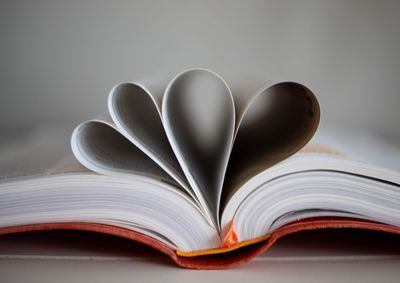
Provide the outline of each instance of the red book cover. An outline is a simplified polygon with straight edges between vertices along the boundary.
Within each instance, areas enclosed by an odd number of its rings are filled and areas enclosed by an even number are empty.
[[[145,244],[167,255],[180,267],[192,269],[223,269],[243,264],[270,248],[280,238],[286,235],[306,230],[323,229],[350,228],[380,231],[389,233],[400,234],[400,228],[379,223],[347,218],[315,218],[313,219],[306,219],[288,224],[276,230],[259,241],[244,246],[239,243],[226,249],[217,249],[197,252],[198,256],[193,253],[184,255],[179,251],[173,249],[155,239],[137,232],[123,228],[108,225],[92,223],[54,223],[27,225],[4,228],[0,229],[0,235],[35,231],[52,230],[75,230],[88,231],[108,234],[125,238]]]

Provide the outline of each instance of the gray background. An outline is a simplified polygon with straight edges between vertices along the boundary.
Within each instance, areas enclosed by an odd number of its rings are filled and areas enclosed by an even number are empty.
[[[208,67],[221,74],[233,88],[243,84],[251,85],[254,80],[294,80],[304,83],[314,90],[320,100],[322,111],[322,125],[331,122],[374,129],[392,139],[400,140],[400,95],[398,86],[400,61],[400,1],[28,1],[2,0],[0,6],[0,128],[1,132],[21,132],[38,125],[51,122],[66,125],[71,128],[81,121],[92,117],[105,110],[108,91],[118,82],[152,78],[162,74],[169,78],[188,67]]]
[[[186,68],[197,66],[212,68],[223,76],[230,85],[252,84],[254,80],[284,79],[302,82],[314,90],[320,100],[322,111],[322,125],[332,122],[375,129],[393,140],[400,141],[400,95],[398,86],[400,61],[400,1],[216,1],[86,1],[0,0],[0,140],[7,134],[20,134],[43,124],[54,123],[69,128],[104,111],[108,92],[113,85],[121,81],[150,78],[163,74],[170,77]],[[215,280],[234,282],[246,277],[253,282],[278,281],[310,282],[310,273],[315,281],[375,282],[380,280],[398,282],[399,258],[380,254],[376,257],[355,257],[351,254],[355,245],[345,251],[350,253],[350,259],[337,260],[337,251],[324,253],[326,260],[316,257],[312,260],[300,258],[293,260],[293,250],[288,251],[289,260],[271,257],[260,257],[249,264],[229,272],[199,272],[191,278],[200,282]],[[124,261],[115,261],[111,252],[111,259],[95,261],[89,248],[89,260],[28,258],[26,251],[36,252],[17,241],[12,245],[6,242],[8,248],[23,249],[24,258],[9,258],[10,250],[0,249],[5,255],[0,262],[1,276],[6,281],[18,281],[44,282],[57,280],[65,282],[78,281],[105,282],[135,278],[156,281],[160,278],[186,282],[191,271],[170,268],[162,264],[165,258],[155,261],[142,256]],[[77,253],[77,249],[67,246],[56,246],[49,241],[49,250],[66,247],[66,252]],[[48,251],[39,244],[39,255]],[[306,255],[315,256],[308,249]],[[93,252],[99,252],[97,244]]]

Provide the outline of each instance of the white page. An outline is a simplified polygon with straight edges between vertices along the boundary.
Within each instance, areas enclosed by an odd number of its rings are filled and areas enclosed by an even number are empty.
[[[356,131],[348,131],[342,128],[327,128],[317,134],[315,138],[305,147],[298,153],[270,168],[256,175],[230,194],[222,216],[222,225],[227,225],[234,215],[236,210],[246,198],[259,188],[267,189],[268,182],[284,176],[302,172],[311,176],[314,172],[325,171],[334,173],[340,171],[344,179],[348,176],[358,176],[361,181],[377,180],[376,185],[390,183],[396,191],[400,184],[400,171],[396,171],[395,166],[390,167],[390,165],[395,165],[400,155],[400,150],[394,146],[388,145],[381,139],[372,133]],[[339,147],[344,151],[338,150]],[[388,166],[384,167],[386,163]]]
[[[121,134],[113,126],[102,121],[93,121],[84,122],[75,129],[71,138],[71,144],[75,157],[86,167],[95,172],[106,175],[123,177],[128,179],[138,175],[151,177],[157,180],[166,182],[172,184],[179,189],[179,186],[171,176],[170,176],[150,158]]]
[[[113,122],[118,130],[123,135],[157,164],[191,195],[193,194],[187,182],[169,143],[163,127],[160,111],[156,100],[146,88],[138,83],[122,83],[115,86],[110,92],[108,100],[108,109]]]
[[[162,110],[164,124],[167,135],[172,147],[187,178],[195,193],[203,205],[213,217],[215,224],[219,226],[218,219],[221,191],[234,134],[235,112],[233,98],[229,88],[223,79],[211,71],[203,69],[192,69],[183,72],[175,77],[168,86],[163,99]]]
[[[370,164],[390,170],[400,172],[400,141],[394,142],[387,139],[375,132],[362,128],[350,128],[333,124],[324,127],[320,127],[311,142],[312,144],[328,146],[343,154],[343,157],[352,160]]]
[[[291,82],[282,82],[264,88],[253,96],[248,102],[242,117],[237,126],[237,130],[229,162],[224,185],[222,202],[226,203],[229,199],[241,185],[254,176],[295,153],[307,143],[314,133],[319,123],[319,108],[317,100],[312,91],[300,84]]]

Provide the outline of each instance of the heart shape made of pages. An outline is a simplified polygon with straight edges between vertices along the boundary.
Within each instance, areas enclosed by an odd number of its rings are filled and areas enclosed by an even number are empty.
[[[220,229],[219,219],[220,205],[225,205],[227,200],[248,180],[260,172],[285,159],[300,149],[311,139],[319,123],[319,106],[317,100],[311,91],[303,85],[292,82],[284,82],[268,86],[255,94],[242,109],[242,113],[235,113],[235,104],[231,91],[223,79],[214,72],[204,69],[190,69],[179,74],[170,82],[165,91],[162,102],[161,109],[154,98],[145,87],[137,83],[122,83],[112,89],[109,96],[108,106],[112,121],[90,121],[83,123],[75,129],[71,143],[76,157],[88,168],[102,174],[125,176],[129,177],[129,172],[143,172],[160,176],[159,172],[160,166],[168,175],[162,177],[168,182],[177,183],[202,207],[207,210],[204,215]],[[128,156],[135,156],[136,160],[131,160]],[[149,162],[145,161],[145,156],[150,158]],[[123,150],[130,151],[124,155]],[[144,152],[142,156],[137,150]],[[113,148],[117,144],[120,148]],[[128,145],[129,140],[133,146]]]

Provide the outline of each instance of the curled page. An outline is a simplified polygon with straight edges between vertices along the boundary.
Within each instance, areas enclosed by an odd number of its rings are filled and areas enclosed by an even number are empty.
[[[192,190],[188,184],[177,160],[171,148],[164,130],[160,113],[155,100],[146,88],[136,83],[121,83],[113,88],[109,94],[108,105],[109,112],[113,121],[118,129],[124,136],[141,150],[170,175],[173,179],[189,193],[193,196]]]
[[[102,121],[96,121],[94,120],[85,122],[78,126],[74,131],[71,140],[71,147],[76,158],[86,167],[95,172],[106,175],[118,176],[126,178],[134,178],[138,176],[146,176],[169,183],[176,184],[176,182],[163,170],[138,148],[122,135],[113,126]]]
[[[224,205],[236,191],[250,178],[292,155],[300,149],[310,140],[317,128],[319,123],[319,105],[317,100],[312,91],[300,84],[292,82],[282,82],[267,87],[256,93],[248,103],[240,118],[237,126],[235,139],[230,158],[225,180],[223,201]]]
[[[166,132],[176,156],[189,182],[198,198],[205,201],[204,205],[213,216],[218,227],[219,206],[222,187],[233,138],[235,119],[235,111],[233,99],[230,89],[222,78],[210,71],[202,69],[193,69],[184,72],[175,77],[167,87],[163,100],[162,111]]]

